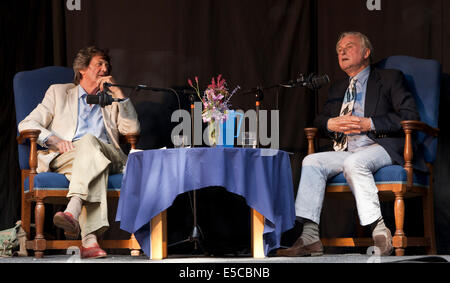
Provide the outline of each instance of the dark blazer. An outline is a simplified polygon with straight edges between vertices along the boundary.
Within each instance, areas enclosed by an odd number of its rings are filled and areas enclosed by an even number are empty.
[[[364,116],[372,118],[375,130],[368,133],[368,137],[383,147],[388,153],[394,162],[394,164],[404,165],[404,133],[402,128],[400,122],[404,120],[420,120],[420,116],[416,109],[415,101],[406,84],[403,73],[397,70],[381,69],[372,66],[367,84]],[[349,79],[344,79],[333,84],[330,88],[328,98],[325,104],[322,112],[315,120],[315,126],[320,130],[322,134],[334,137],[327,129],[327,123],[328,119],[339,116],[345,93],[349,85]],[[414,164],[416,168],[423,171],[427,170],[425,163],[421,161]]]

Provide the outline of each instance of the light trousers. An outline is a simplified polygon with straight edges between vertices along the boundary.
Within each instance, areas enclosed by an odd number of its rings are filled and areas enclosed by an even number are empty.
[[[75,149],[71,151],[61,154],[50,163],[50,167],[53,172],[64,174],[70,182],[69,188],[68,197],[76,196],[83,200],[83,205],[79,219],[82,237],[95,232],[98,236],[105,232],[109,226],[107,200],[107,183],[109,174],[121,173],[127,157],[112,145],[104,143],[88,133],[79,140],[73,142]]]
[[[327,180],[343,172],[344,175],[355,198],[359,219],[362,226],[370,225],[381,217],[381,212],[377,188],[374,180],[373,173],[385,166],[392,165],[392,160],[389,155],[383,147],[377,144],[374,144],[369,146],[360,148],[356,151],[352,152],[348,151],[334,151],[311,154],[305,157],[302,164],[302,169],[300,182],[295,204],[296,216],[308,219],[318,224],[320,223],[320,216],[322,208]]]

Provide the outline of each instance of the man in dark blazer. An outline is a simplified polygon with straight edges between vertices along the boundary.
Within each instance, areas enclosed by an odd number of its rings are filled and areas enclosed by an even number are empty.
[[[361,226],[370,225],[377,252],[381,255],[390,255],[393,249],[391,232],[385,225],[381,213],[377,188],[372,174],[384,166],[395,164],[404,165],[403,153],[404,139],[400,121],[405,120],[420,120],[412,94],[408,91],[403,74],[399,71],[379,69],[370,65],[373,48],[368,38],[359,32],[346,32],[340,35],[336,48],[340,67],[350,78],[335,83],[330,87],[329,95],[322,112],[315,120],[315,124],[323,135],[329,135],[334,141],[334,151],[324,152],[309,155],[303,160],[301,177],[295,205],[297,220],[303,223],[303,232],[291,248],[276,251],[279,256],[315,256],[323,254],[323,247],[320,240],[318,228],[327,179],[343,172],[355,198]]]

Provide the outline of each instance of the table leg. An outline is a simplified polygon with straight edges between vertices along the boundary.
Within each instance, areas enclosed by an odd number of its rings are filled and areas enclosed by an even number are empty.
[[[163,259],[167,257],[167,212],[166,210],[155,216],[151,221],[151,260],[159,260]]]
[[[253,258],[265,258],[264,245],[263,241],[264,223],[264,216],[254,209],[252,207],[251,212],[251,233],[252,237],[251,241],[252,247],[252,252]]]
[[[134,235],[135,234],[131,234],[130,239],[130,247],[131,253],[130,251],[131,256],[139,256],[140,254],[140,250],[141,248],[139,244]]]

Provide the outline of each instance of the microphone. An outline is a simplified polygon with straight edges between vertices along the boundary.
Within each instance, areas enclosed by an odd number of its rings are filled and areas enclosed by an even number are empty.
[[[103,108],[108,105],[110,105],[114,102],[118,102],[126,100],[124,99],[120,99],[114,98],[110,95],[109,95],[104,91],[102,92],[101,92],[97,95],[87,95],[86,100],[87,103],[90,104],[98,104]]]
[[[183,89],[178,91],[181,93],[187,95],[195,95],[198,93],[194,90],[188,89]]]
[[[317,75],[311,74],[310,77],[311,77],[309,81],[308,79],[308,83],[307,87],[314,90],[316,89],[320,89],[323,85],[324,86],[330,82],[328,75]]]
[[[101,92],[97,95],[87,95],[86,100],[87,104],[98,104],[103,108],[108,105],[110,105],[114,102],[118,102],[126,100],[124,99],[117,99],[108,94],[107,91],[109,91],[109,87],[113,86],[111,83],[105,82],[103,84],[103,91]]]
[[[299,85],[305,87],[306,87],[312,90],[316,90],[329,83],[330,81],[328,75],[317,75],[313,73],[305,77],[302,73],[297,79],[289,81],[285,84],[281,84],[281,86],[286,87],[295,87]]]

